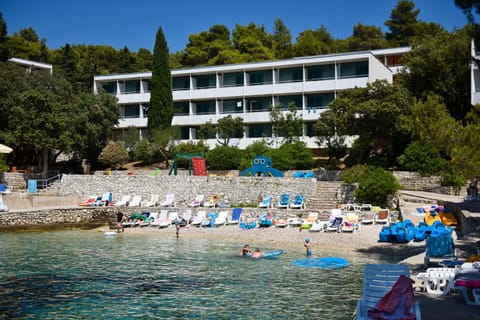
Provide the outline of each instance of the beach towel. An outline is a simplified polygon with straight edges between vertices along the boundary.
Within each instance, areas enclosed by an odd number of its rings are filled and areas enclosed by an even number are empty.
[[[410,311],[414,304],[414,298],[412,284],[414,281],[404,275],[401,275],[390,291],[378,302],[374,309],[368,311],[368,315],[372,318],[377,320],[386,319],[412,320],[416,318]]]

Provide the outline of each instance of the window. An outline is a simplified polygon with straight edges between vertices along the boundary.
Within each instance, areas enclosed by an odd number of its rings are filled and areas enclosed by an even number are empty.
[[[305,136],[310,137],[314,137],[314,122],[306,122],[305,125]]]
[[[401,66],[402,64],[402,55],[395,55],[391,56],[387,56],[386,59],[386,65],[389,66]]]
[[[187,101],[184,101],[180,102],[174,102],[173,107],[175,116],[176,115],[189,115],[189,102]]]
[[[142,104],[143,112],[143,117],[146,118],[148,117],[148,113],[150,106],[150,104],[148,103],[144,103]]]
[[[357,62],[341,63],[339,66],[339,78],[344,78],[363,77],[368,76],[368,61],[359,61],[361,62]]]
[[[124,105],[123,108],[124,113],[123,111],[124,118],[140,118],[140,105],[138,104],[133,104],[129,105]]]
[[[187,75],[186,77],[176,77],[172,78],[172,90],[189,90],[190,88],[190,79]]]
[[[303,81],[303,71],[301,67],[300,68],[296,68],[280,69],[279,72],[279,81],[280,83],[285,82],[298,82]]]
[[[256,97],[254,98],[248,99],[246,100],[247,112],[260,112],[269,111],[271,107],[272,101],[270,97]]]
[[[102,88],[104,89],[106,93],[116,95],[117,91],[117,83],[115,82],[107,82],[102,84]]]
[[[215,101],[202,101],[200,102],[196,102],[196,110],[195,114],[199,114],[197,115],[204,114],[216,114]]]
[[[243,105],[242,98],[236,98],[238,99],[223,100],[222,105],[222,112],[220,113],[239,113],[243,112]]]
[[[327,108],[329,103],[334,100],[334,94],[333,92],[331,93],[326,93],[311,95],[307,95],[307,110],[314,109],[322,109]]]
[[[298,108],[296,109],[302,109],[302,96],[300,95],[296,95],[294,96],[279,96],[279,104],[281,105],[282,109],[287,110],[289,105],[292,103]]]
[[[203,75],[194,77],[195,89],[215,88],[216,86],[216,80],[215,74],[211,74],[213,75]]]
[[[182,140],[188,140],[190,138],[189,135],[189,127],[182,126],[181,128],[180,126],[180,135]]]
[[[150,92],[151,90],[151,80],[144,80],[142,81],[143,87],[143,92],[146,93]]]
[[[249,85],[258,85],[271,84],[273,79],[272,78],[272,71],[268,70],[264,70],[262,71],[253,71],[248,73],[249,79]]]
[[[131,80],[129,81],[125,81],[124,85],[125,87],[125,94],[139,93],[140,91],[140,81],[138,80]]]
[[[238,72],[236,73],[227,73],[223,74],[223,87],[227,87],[242,86],[244,85],[244,76],[242,72]]]
[[[272,128],[270,124],[253,124],[248,126],[248,137],[253,138],[260,138],[271,137],[272,135]]]
[[[329,64],[327,65],[320,65],[310,66],[306,68],[306,76],[307,80],[324,80],[333,79],[335,76],[335,68],[334,64]]]

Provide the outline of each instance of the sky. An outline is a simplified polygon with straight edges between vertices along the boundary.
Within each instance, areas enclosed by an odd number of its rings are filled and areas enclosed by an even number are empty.
[[[121,0],[0,0],[0,10],[7,25],[8,34],[12,35],[21,29],[32,27],[41,39],[46,39],[47,46],[53,50],[69,44],[109,45],[119,50],[125,46],[136,53],[140,47],[152,51],[157,30],[161,26],[171,53],[185,49],[190,35],[209,30],[215,24],[225,25],[231,32],[239,24],[245,26],[251,22],[265,27],[268,33],[272,33],[275,19],[280,18],[291,32],[293,42],[301,32],[309,29],[314,30],[324,26],[334,38],[344,39],[352,35],[353,27],[358,23],[381,27],[383,32],[389,31],[384,24],[397,4],[397,0],[245,0],[238,1],[192,0],[175,1],[147,0],[125,1]],[[449,31],[463,27],[468,21],[461,10],[454,5],[454,0],[413,0],[416,8],[420,9],[419,20],[438,23]]]

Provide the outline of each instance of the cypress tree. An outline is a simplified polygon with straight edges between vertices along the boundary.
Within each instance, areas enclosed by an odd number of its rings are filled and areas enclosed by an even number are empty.
[[[162,28],[160,26],[157,31],[153,54],[152,78],[151,85],[150,107],[148,111],[148,130],[151,134],[155,131],[160,131],[170,127],[173,114],[172,80],[171,76],[171,72],[169,64],[169,52]]]

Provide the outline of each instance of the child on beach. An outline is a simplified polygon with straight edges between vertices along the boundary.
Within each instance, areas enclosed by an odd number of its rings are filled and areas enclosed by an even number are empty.
[[[307,257],[310,257],[312,254],[311,248],[312,244],[309,238],[306,238],[304,242],[304,246],[306,249],[306,253]]]

